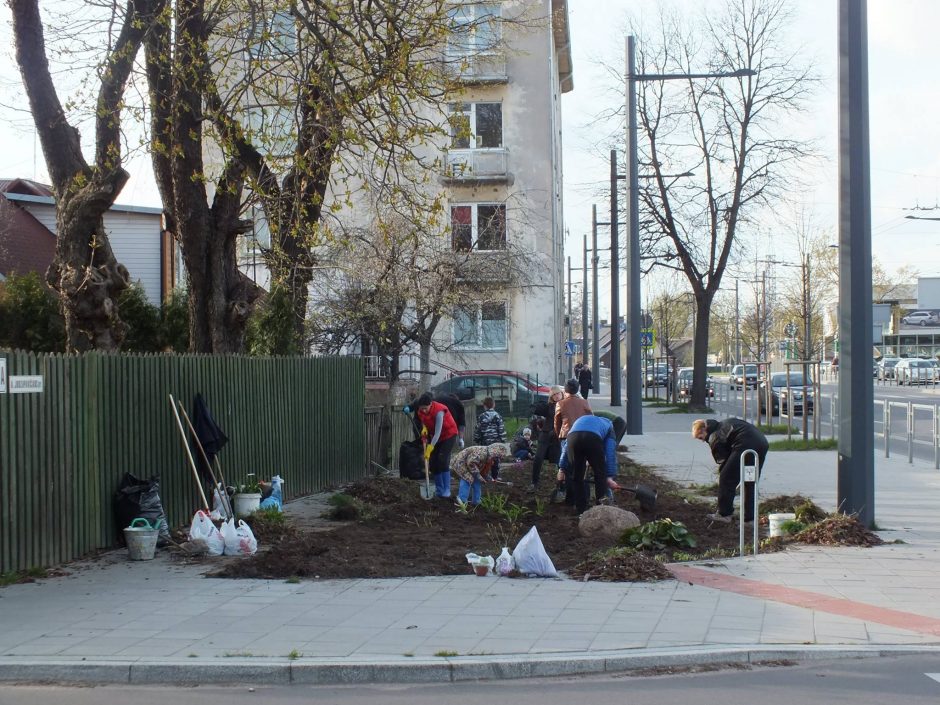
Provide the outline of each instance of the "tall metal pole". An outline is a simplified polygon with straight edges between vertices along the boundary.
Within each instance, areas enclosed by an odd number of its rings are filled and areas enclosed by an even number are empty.
[[[739,283],[737,279],[735,281],[735,364],[741,364],[741,346],[740,332],[739,287]]]
[[[583,251],[582,284],[582,362],[584,362],[587,358],[590,341],[588,297],[588,283],[587,276],[588,272],[587,245],[587,236],[584,234]]]
[[[621,367],[620,346],[619,265],[619,244],[617,175],[617,156],[615,150],[611,150],[610,159],[610,226],[611,260],[610,270],[611,276],[611,305],[610,309],[611,327],[611,349],[609,361],[610,373],[610,406],[621,406]]]
[[[637,131],[636,71],[635,62],[635,38],[630,34],[626,39],[627,150],[628,170],[628,245],[627,254],[628,266],[626,271],[627,289],[627,308],[628,318],[626,330],[627,370],[627,402],[626,409],[627,433],[633,435],[643,435],[642,414],[641,323],[639,227]]]
[[[592,278],[593,338],[594,344],[591,354],[592,379],[595,392],[600,389],[600,337],[599,304],[599,253],[598,246],[596,205],[592,205]]]
[[[870,192],[868,68],[867,51],[867,4],[865,0],[839,0],[839,211],[839,286],[840,296],[839,319],[840,341],[838,470],[838,508],[844,514],[856,514],[863,525],[871,527],[875,520],[873,392],[870,369],[873,342],[872,325],[871,211]]]
[[[572,341],[573,310],[572,287],[571,272],[572,274],[571,259],[570,254],[567,258],[568,269],[567,290],[568,307],[567,326],[567,340]],[[569,380],[573,374],[573,355],[568,355],[567,376]]]
[[[766,269],[762,272],[761,279],[761,296],[763,316],[763,328],[762,332],[763,338],[763,360],[769,361],[768,335],[769,319],[767,306],[766,285]]]

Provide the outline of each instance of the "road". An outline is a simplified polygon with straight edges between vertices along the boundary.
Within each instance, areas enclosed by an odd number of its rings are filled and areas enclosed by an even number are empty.
[[[628,675],[427,685],[327,686],[257,686],[251,691],[248,686],[154,687],[105,686],[100,687],[0,686],[0,705],[236,705],[266,703],[289,705],[314,702],[342,705],[490,705],[495,702],[516,705],[607,705],[624,702],[634,705],[741,705],[780,703],[804,703],[868,705],[935,705],[940,699],[940,657],[903,656],[844,660],[794,665],[784,663],[701,672],[684,672],[642,676]]]
[[[874,420],[876,453],[884,454],[884,413],[885,403],[890,407],[890,454],[905,457],[909,454],[907,431],[909,406],[913,416],[912,452],[914,457],[931,461],[935,459],[935,443],[934,415],[940,403],[940,385],[916,386],[912,387],[874,381],[874,397],[875,401]],[[821,384],[821,397],[817,403],[821,437],[828,438],[834,436],[832,428],[832,406],[838,395],[837,382],[828,380]],[[743,391],[728,390],[726,386],[718,383],[718,399],[711,405],[715,408],[741,416],[743,408]],[[752,421],[756,402],[755,392],[750,390],[748,404],[748,419]],[[802,418],[797,416],[794,420],[795,433],[802,433]]]

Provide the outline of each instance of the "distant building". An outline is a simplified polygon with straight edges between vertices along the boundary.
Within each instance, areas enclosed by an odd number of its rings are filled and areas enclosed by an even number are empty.
[[[34,271],[44,275],[54,258],[56,243],[56,208],[53,192],[49,186],[28,179],[0,179],[0,275],[21,274]],[[128,268],[132,281],[139,281],[151,302],[158,305],[174,286],[179,268],[171,254],[170,237],[163,229],[162,209],[114,204],[103,218],[115,258]]]

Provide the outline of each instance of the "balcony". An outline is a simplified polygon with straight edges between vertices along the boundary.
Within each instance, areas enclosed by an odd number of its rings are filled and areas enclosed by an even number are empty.
[[[508,169],[508,150],[504,148],[490,148],[486,149],[460,149],[450,150],[445,153],[444,170],[442,181],[447,184],[511,183],[511,178]]]
[[[449,75],[461,82],[471,85],[508,83],[507,60],[505,54],[493,52],[478,53],[462,52],[449,52],[445,58],[445,68]]]

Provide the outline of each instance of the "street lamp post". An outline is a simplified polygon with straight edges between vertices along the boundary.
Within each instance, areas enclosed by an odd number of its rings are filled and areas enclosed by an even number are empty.
[[[636,107],[636,83],[643,81],[687,80],[701,78],[742,77],[756,74],[752,69],[743,69],[731,72],[687,74],[636,74],[635,37],[629,34],[626,38],[626,88],[628,184],[628,246],[626,275],[627,285],[627,402],[626,407],[627,433],[631,435],[642,435],[642,424],[641,329],[639,222],[639,190]],[[704,384],[705,369],[696,368],[693,373],[695,380],[701,378],[700,384]]]

